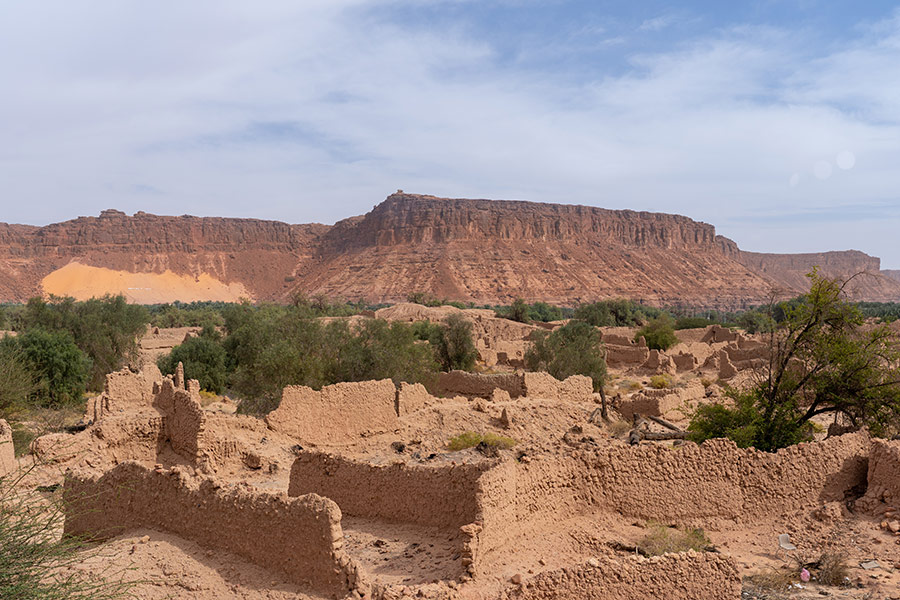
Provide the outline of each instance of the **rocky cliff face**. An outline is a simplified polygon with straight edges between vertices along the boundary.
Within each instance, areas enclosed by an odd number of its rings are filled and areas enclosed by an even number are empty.
[[[806,284],[803,274],[817,264],[827,273],[845,275],[862,269],[878,273],[878,259],[856,252],[836,252],[817,255],[770,255],[742,252],[734,242],[716,235],[714,227],[682,216],[565,205],[483,200],[446,199],[397,193],[363,216],[349,218],[334,225],[297,225],[248,219],[168,217],[139,213],[130,217],[116,210],[44,227],[0,225],[0,300],[20,301],[45,291],[41,282],[55,272],[54,286],[66,286],[67,276],[93,270],[61,270],[71,263],[102,268],[113,274],[168,273],[241,285],[257,300],[285,300],[296,292],[381,302],[403,300],[412,292],[423,291],[442,297],[486,303],[506,303],[517,297],[567,304],[612,297],[626,297],[657,304],[686,304],[736,308],[764,301],[773,285],[799,292]],[[883,277],[863,290],[869,300],[900,299],[900,283]],[[97,286],[104,287],[109,277],[98,279]]]

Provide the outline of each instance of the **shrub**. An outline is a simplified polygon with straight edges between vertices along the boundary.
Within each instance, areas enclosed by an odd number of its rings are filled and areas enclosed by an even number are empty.
[[[775,322],[769,315],[757,310],[752,310],[741,314],[736,320],[737,326],[743,329],[748,333],[753,334],[760,333],[771,332],[775,326]]]
[[[651,376],[650,381],[650,386],[655,389],[664,389],[672,387],[674,385],[674,381],[670,375],[666,374],[660,374]]]
[[[836,586],[844,586],[848,584],[850,571],[847,562],[848,554],[844,551],[827,551],[822,554],[817,562],[816,576],[818,581],[823,585]]]
[[[525,301],[518,297],[508,309],[497,315],[504,318],[523,323],[530,323],[531,319],[530,314],[530,306]]]
[[[529,309],[529,316],[531,320],[543,322],[548,322],[562,320],[564,317],[562,309],[556,306],[551,305],[544,302],[534,302]]]
[[[434,342],[438,360],[441,364],[443,370],[448,371],[456,369],[470,371],[474,367],[478,354],[472,335],[472,323],[459,314],[452,314],[445,320],[443,326],[438,329],[439,334]]]
[[[448,449],[451,451],[456,451],[474,447],[482,443],[490,447],[501,449],[509,449],[516,445],[516,440],[491,432],[483,434],[469,431],[466,431],[450,439],[448,443]]]
[[[526,353],[525,358],[526,366],[533,371],[545,371],[560,380],[578,374],[592,378],[593,389],[601,395],[603,417],[607,419],[607,405],[604,387],[607,377],[607,366],[601,342],[601,334],[598,329],[582,321],[571,321],[564,326],[556,329],[549,334],[545,331],[537,331],[532,346]]]
[[[21,360],[26,370],[34,375],[34,383],[28,400],[42,406],[57,407],[81,401],[91,367],[91,361],[75,344],[70,334],[64,331],[51,332],[40,329],[32,329],[16,337],[7,337],[0,341],[0,353],[16,355],[16,360]]]
[[[662,314],[655,318],[637,332],[635,336],[635,342],[641,337],[644,338],[649,348],[663,351],[678,343],[678,339],[675,335],[674,330],[674,321],[670,315]]]
[[[27,367],[23,356],[16,343],[0,344],[0,418],[9,418],[25,406],[35,387],[33,374]]]
[[[638,551],[646,556],[657,556],[667,553],[678,553],[690,550],[698,551],[705,551],[710,545],[710,541],[703,529],[697,528],[677,528],[669,527],[656,523],[650,523],[649,531],[637,544]]]
[[[160,357],[157,362],[160,371],[164,374],[173,374],[179,363],[183,363],[185,378],[198,380],[202,389],[219,395],[225,390],[226,376],[226,352],[220,343],[215,339],[213,334],[207,332],[205,335],[188,339],[176,347],[167,355]]]

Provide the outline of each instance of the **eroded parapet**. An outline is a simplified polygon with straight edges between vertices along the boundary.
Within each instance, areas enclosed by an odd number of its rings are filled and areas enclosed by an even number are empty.
[[[862,509],[878,513],[882,513],[888,510],[900,510],[900,441],[873,440],[868,465],[868,485],[865,496],[857,503]]]
[[[600,597],[606,600],[645,600],[649,598],[665,598],[669,600],[738,600],[741,596],[741,580],[737,566],[730,557],[712,553],[691,552],[665,555],[651,558],[634,557],[606,557],[566,568],[545,572],[528,579],[528,586],[512,586],[500,595],[501,600],[593,600]]]
[[[266,417],[266,422],[272,430],[312,443],[341,443],[357,440],[361,435],[387,432],[398,428],[400,424],[396,409],[396,388],[390,379],[375,381],[340,383],[323,387],[320,392],[305,386],[291,386],[284,388],[280,405]]]
[[[152,470],[135,462],[125,462],[102,475],[80,472],[67,472],[64,486],[65,534],[105,540],[137,528],[148,528],[170,532],[205,547],[225,550],[257,565],[282,572],[293,582],[320,593],[340,596],[358,587],[358,568],[344,552],[340,510],[332,500],[313,494],[290,498],[282,494],[252,493],[236,487],[224,487],[216,481],[191,477],[178,467],[167,470]]]
[[[403,417],[412,413],[419,411],[433,403],[439,402],[438,400],[429,394],[426,388],[421,384],[413,384],[402,382],[397,386],[396,393],[396,412],[399,417]]]
[[[154,384],[154,395],[153,406],[164,416],[165,435],[173,451],[191,460],[195,460],[201,455],[202,439],[206,426],[206,416],[200,403],[199,390],[199,383],[194,380],[189,380],[186,390],[182,385],[183,378],[176,374],[176,378],[167,377]]]
[[[0,478],[1,478],[13,472],[17,469],[17,463],[15,458],[15,454],[12,434],[12,430],[7,421],[0,419]]]
[[[148,364],[139,372],[135,372],[127,368],[107,374],[103,392],[99,396],[89,399],[84,420],[96,423],[108,415],[137,410],[150,407],[154,399],[154,383],[163,378],[159,370],[154,364]]]

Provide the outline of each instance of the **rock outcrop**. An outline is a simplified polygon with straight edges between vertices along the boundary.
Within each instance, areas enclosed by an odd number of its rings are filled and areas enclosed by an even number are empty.
[[[477,303],[506,303],[517,297],[568,305],[612,297],[625,297],[653,304],[684,304],[733,309],[763,302],[773,286],[800,293],[808,285],[803,274],[816,265],[826,274],[846,276],[863,270],[873,275],[858,278],[857,297],[869,300],[900,300],[900,282],[879,274],[879,259],[855,251],[802,255],[776,255],[742,252],[734,242],[716,235],[714,226],[675,215],[557,204],[444,198],[396,193],[365,215],[349,218],[332,226],[288,224],[262,220],[158,216],[140,212],[131,217],[114,210],[44,227],[0,224],[0,301],[21,301],[44,292],[82,297],[123,292],[134,302],[207,299],[234,300],[246,295],[252,299],[282,301],[297,292],[377,302],[398,302],[416,291]]]

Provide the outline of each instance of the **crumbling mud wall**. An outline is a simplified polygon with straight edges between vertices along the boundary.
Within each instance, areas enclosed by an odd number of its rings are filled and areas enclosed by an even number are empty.
[[[333,501],[313,494],[292,498],[279,494],[251,493],[236,487],[224,488],[214,480],[190,478],[178,466],[168,470],[152,470],[134,462],[126,462],[100,476],[84,472],[68,472],[64,483],[65,534],[104,540],[136,528],[149,528],[170,532],[206,547],[226,550],[262,567],[281,571],[294,582],[321,593],[341,597],[358,586],[358,568],[342,549],[341,511]]]
[[[867,479],[868,485],[865,496],[861,500],[859,504],[863,509],[881,513],[891,509],[900,510],[900,441],[873,440],[870,454]]]
[[[485,461],[477,464],[412,465],[401,463],[378,465],[324,453],[304,452],[292,464],[288,494],[292,496],[314,493],[330,498],[336,502],[344,514],[396,522],[455,529],[477,520],[479,510],[477,496],[479,490],[478,479],[494,462]]]
[[[621,402],[617,408],[619,412],[624,419],[630,420],[635,413],[642,415],[663,416],[670,411],[680,407],[687,403],[705,398],[705,388],[698,380],[691,380],[684,388],[660,389],[644,389]]]
[[[428,393],[427,389],[421,384],[413,384],[402,382],[397,386],[396,393],[396,412],[399,417],[403,417],[410,414],[418,411],[430,405],[439,401]]]
[[[154,383],[162,379],[162,375],[156,365],[148,364],[138,373],[125,368],[119,371],[107,374],[103,392],[99,396],[89,399],[85,416],[86,421],[98,422],[107,415],[147,408],[152,405],[154,398]]]
[[[166,437],[173,451],[189,459],[195,460],[201,453],[201,441],[206,425],[206,416],[200,403],[199,384],[196,380],[189,381],[186,390],[182,385],[181,375],[177,374],[175,378],[167,377],[154,385],[154,396],[153,405],[164,417]]]
[[[39,437],[31,445],[32,452],[43,463],[77,460],[76,464],[97,468],[108,468],[125,461],[132,460],[151,465],[157,462],[160,453],[164,450],[166,442],[164,419],[159,415],[138,415],[127,413],[109,415],[100,422],[77,434],[50,434]]]
[[[593,386],[591,378],[582,375],[572,375],[563,381],[559,381],[549,374],[541,372],[530,373],[526,372],[521,375],[525,394],[528,398],[536,398],[575,402],[591,402],[593,397]]]
[[[545,521],[573,513],[606,510],[627,517],[716,528],[726,522],[752,524],[793,516],[830,501],[842,501],[867,481],[869,437],[864,431],[814,443],[804,444],[771,453],[739,448],[729,440],[712,440],[700,445],[689,443],[675,449],[648,443],[633,447],[617,443],[598,449],[576,451],[566,457],[537,457],[526,463],[507,460],[486,472],[479,480],[479,512],[483,530],[478,534],[475,571],[482,572],[495,552],[503,551],[532,520]]]
[[[511,587],[501,595],[501,600],[593,600],[599,598],[606,600],[644,600],[652,598],[664,598],[668,600],[738,600],[741,596],[741,582],[737,566],[731,558],[716,554],[689,552],[680,554],[670,554],[651,558],[635,557],[605,558],[592,564],[585,563],[568,568],[541,573],[529,579],[527,585]]]
[[[284,389],[280,406],[266,417],[267,424],[273,430],[310,443],[321,444],[343,443],[358,440],[361,435],[388,432],[400,427],[396,407],[396,388],[390,379],[375,381],[340,383],[323,387],[320,392],[305,386],[289,386]]]
[[[478,374],[455,370],[448,373],[440,373],[436,392],[445,395],[456,394],[470,397],[491,398],[495,389],[505,390],[512,399],[524,397],[566,401],[591,401],[593,392],[591,379],[582,375],[574,375],[561,382],[545,372],[533,372],[502,374]]]
[[[7,421],[0,419],[0,478],[1,478],[13,472],[17,469],[17,461],[16,463],[12,434],[12,430]]]
[[[511,398],[517,398],[525,395],[522,376],[514,373],[504,374],[479,374],[458,370],[439,374],[438,381],[436,385],[436,393],[444,396],[453,395],[460,395],[470,397],[490,398],[494,389],[502,389],[508,392]]]

